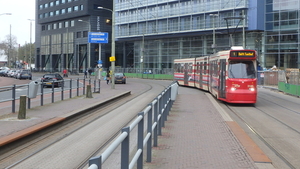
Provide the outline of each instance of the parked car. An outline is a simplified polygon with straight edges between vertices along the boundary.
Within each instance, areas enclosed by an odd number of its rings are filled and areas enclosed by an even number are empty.
[[[27,79],[32,80],[32,74],[30,70],[26,69],[21,69],[23,70],[19,70],[19,72],[17,74],[15,78],[20,79]]]
[[[1,76],[6,76],[7,70],[6,69],[2,69],[1,71],[0,69],[0,76],[3,77]]]
[[[7,77],[12,77],[12,76],[15,71],[16,70],[12,70],[12,69],[7,72]]]
[[[8,68],[6,69],[2,69],[0,72],[0,76],[8,77],[7,76],[7,75],[10,69]]]
[[[17,74],[20,70],[13,70],[11,74],[12,79],[13,78],[16,78]]]
[[[46,74],[42,76],[41,81],[42,83],[43,81],[43,85],[47,87],[51,87],[52,85],[52,83],[54,83],[54,87],[60,87],[64,85],[63,78],[59,73],[48,73],[50,74]]]
[[[119,83],[126,84],[126,77],[124,73],[116,73],[114,74],[115,78],[115,83]]]

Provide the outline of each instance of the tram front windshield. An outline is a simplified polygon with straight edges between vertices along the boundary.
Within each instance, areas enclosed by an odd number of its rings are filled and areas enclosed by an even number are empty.
[[[229,64],[228,73],[228,77],[231,78],[256,78],[256,73],[254,65],[252,61],[230,61]]]

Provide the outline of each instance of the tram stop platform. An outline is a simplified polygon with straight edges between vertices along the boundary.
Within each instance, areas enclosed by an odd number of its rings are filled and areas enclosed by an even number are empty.
[[[144,169],[199,169],[238,169],[242,168],[253,169],[270,169],[274,168],[270,160],[233,120],[224,112],[211,95],[200,90],[184,87],[179,87],[177,97],[172,107],[162,132],[158,139],[158,147],[153,147],[152,152],[152,162],[144,162]],[[32,117],[25,120],[16,120],[17,113],[10,113],[0,112],[0,146],[45,127],[63,120],[74,113],[99,103],[99,100],[105,100],[113,98],[132,90],[136,90],[140,86],[120,85],[116,90],[110,90],[109,85],[104,84],[100,94],[96,95],[92,99],[74,98],[57,102],[43,106],[27,110],[28,117]]]
[[[237,123],[233,121],[225,111],[218,105],[216,100],[209,94],[196,89],[184,87],[179,87],[178,94],[165,123],[165,126],[162,130],[162,134],[158,139],[158,147],[154,147],[152,151],[152,162],[144,164],[144,168],[147,169],[239,169],[243,168],[252,169],[274,169],[271,161],[241,128]]]

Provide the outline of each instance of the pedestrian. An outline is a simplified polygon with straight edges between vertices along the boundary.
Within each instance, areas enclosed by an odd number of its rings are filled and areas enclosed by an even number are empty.
[[[63,71],[63,77],[68,77],[67,70],[65,68]]]
[[[108,85],[110,80],[110,75],[109,71],[107,71],[106,76],[106,80]]]
[[[90,68],[88,69],[89,77],[90,79],[91,77],[92,69]]]
[[[87,78],[88,69],[87,71],[87,68],[84,72],[84,78]]]

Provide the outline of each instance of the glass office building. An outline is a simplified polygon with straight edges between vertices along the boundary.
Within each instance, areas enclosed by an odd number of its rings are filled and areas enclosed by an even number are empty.
[[[300,68],[299,58],[300,60],[300,54],[299,49],[300,45],[299,40],[299,28],[300,30],[299,21],[299,14],[300,4],[299,0],[284,0],[286,1],[278,0],[266,0],[266,9],[265,32],[265,53],[264,64],[268,69],[274,65],[281,69],[292,68]]]
[[[177,58],[185,58],[203,56],[210,54],[216,51],[228,49],[232,46],[243,46],[249,49],[256,49],[259,53],[263,50],[262,43],[262,39],[264,27],[264,1],[260,0],[115,0],[115,24],[116,40],[118,44],[116,66],[140,68],[147,70],[160,71],[166,68],[172,68],[173,60]],[[260,59],[264,57],[260,55]]]
[[[88,32],[106,32],[111,34],[111,24],[107,24],[106,21],[111,19],[111,12],[106,10],[99,10],[98,7],[100,6],[112,9],[112,1],[86,0],[36,0],[36,38],[35,42],[36,50],[36,55],[35,64],[37,69],[54,72],[61,72],[64,68],[77,73],[83,71],[88,68],[93,68],[97,65],[98,60],[102,60],[104,65],[108,68],[109,64],[108,59],[110,55],[110,43],[104,44],[92,43],[88,43]]]

